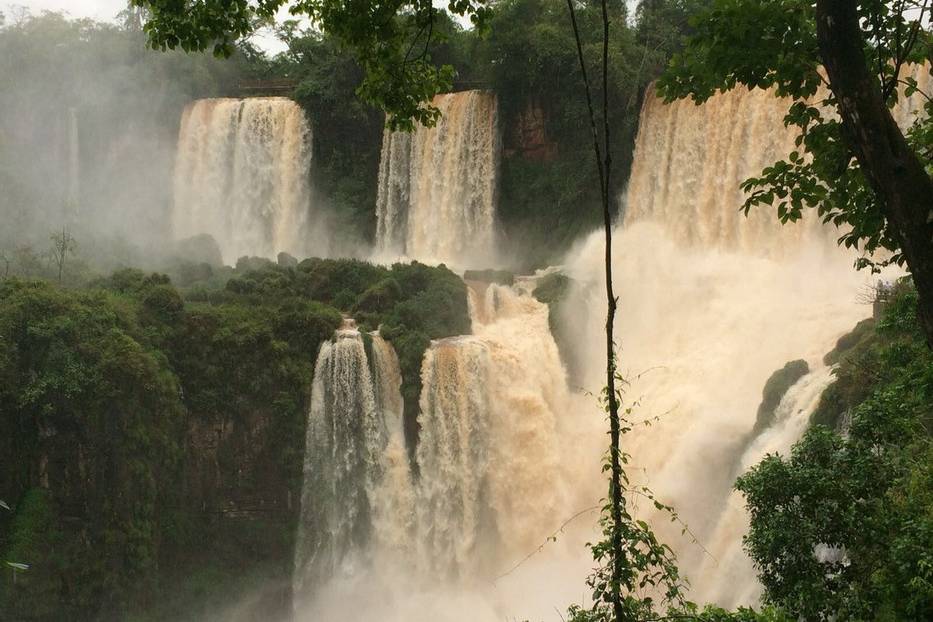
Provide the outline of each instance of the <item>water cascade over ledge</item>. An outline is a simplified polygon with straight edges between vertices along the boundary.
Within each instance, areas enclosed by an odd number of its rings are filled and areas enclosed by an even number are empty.
[[[297,619],[353,620],[375,615],[384,620],[459,620],[467,612],[477,620],[495,620],[498,614],[483,615],[483,609],[504,607],[492,583],[494,577],[541,543],[554,528],[569,496],[563,479],[560,415],[567,409],[569,397],[557,349],[548,329],[548,307],[520,290],[498,285],[471,284],[470,295],[474,334],[433,341],[423,359],[419,421],[421,432],[416,454],[419,478],[412,477],[401,427],[398,364],[392,346],[373,333],[371,348],[365,347],[364,336],[349,323],[320,348],[313,384],[294,584]],[[472,603],[466,611],[451,610],[448,599],[453,592]],[[508,607],[528,599],[507,598]],[[386,598],[397,606],[386,612]]]
[[[581,241],[567,256],[562,269],[572,280],[560,339],[572,351],[583,387],[570,389],[549,324],[549,308],[529,295],[534,280],[509,287],[468,282],[472,334],[433,341],[424,356],[418,419],[421,430],[412,473],[401,428],[398,367],[390,344],[347,327],[321,348],[314,380],[295,582],[296,619],[479,622],[513,619],[557,619],[569,603],[586,603],[582,585],[594,564],[584,543],[600,538],[595,513],[608,488],[599,468],[606,449],[606,419],[597,399],[605,380],[602,232]],[[852,253],[836,246],[838,232],[812,219],[782,227],[771,209],[759,208],[744,217],[739,182],[790,153],[794,134],[782,125],[787,103],[766,92],[735,90],[696,107],[691,101],[665,105],[650,94],[643,108],[624,216],[617,227],[613,265],[621,307],[617,317],[628,418],[637,424],[624,440],[632,484],[647,485],[678,511],[689,533],[633,494],[629,502],[637,517],[653,521],[660,538],[674,546],[682,572],[692,581],[691,601],[755,605],[761,589],[740,541],[748,526],[742,497],[731,489],[736,475],[772,451],[786,452],[802,433],[833,373],[821,360],[837,339],[872,311],[856,301],[876,276],[854,271]],[[439,98],[448,123],[410,135],[385,134],[380,172],[377,241],[383,251],[426,259],[468,260],[472,249],[493,239],[493,185],[479,193],[484,177],[475,162],[494,163],[496,142],[463,120],[477,120],[478,93]],[[774,371],[802,358],[811,370],[787,390],[765,430],[754,428],[764,385]],[[911,98],[896,111],[902,123],[918,110]],[[488,228],[476,226],[476,214],[489,214]]]
[[[413,133],[385,131],[378,179],[376,252],[391,258],[401,255],[425,261],[447,262],[457,265],[473,256],[487,261],[494,244],[495,206],[499,144],[496,97],[492,92],[472,90],[435,96],[434,105],[443,113],[434,128],[419,126]]]
[[[350,319],[330,340],[322,343],[315,367],[307,429],[301,509],[295,554],[294,593],[300,597],[336,574],[353,571],[369,542],[374,516],[393,510],[392,497],[378,491],[397,451],[401,441],[401,415],[400,374],[394,350],[377,335],[371,336],[373,356],[371,362],[367,354],[363,336]]]
[[[176,239],[209,233],[217,241],[225,262],[231,263],[243,255],[273,256],[282,251],[300,256],[308,253],[312,222],[309,176],[311,161],[311,127],[299,105],[287,98],[199,99],[187,107],[182,116],[176,157],[172,221]]]

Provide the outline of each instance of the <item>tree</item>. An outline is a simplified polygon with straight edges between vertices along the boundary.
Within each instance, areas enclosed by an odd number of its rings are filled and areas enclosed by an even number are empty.
[[[885,104],[885,98],[896,92],[901,65],[909,59],[922,27],[922,19],[928,9],[927,0],[920,3],[920,18],[909,25],[904,24],[903,11],[909,3],[903,0],[895,3],[893,34],[893,68],[888,76],[887,62],[881,70],[878,82],[874,80],[862,51],[866,44],[860,26],[863,19],[885,20],[888,2],[863,2],[861,10],[858,3],[840,0],[819,0],[816,5],[817,36],[819,48],[842,119],[843,135],[865,174],[907,264],[910,268],[922,300],[919,315],[929,343],[933,347],[933,182],[925,164],[907,142]]]
[[[607,300],[606,341],[606,373],[607,383],[605,395],[610,427],[609,467],[610,479],[609,526],[608,530],[609,544],[604,553],[609,560],[610,570],[607,585],[596,590],[597,594],[610,603],[616,622],[632,619],[623,604],[622,585],[624,581],[626,557],[622,542],[623,486],[622,458],[620,451],[621,426],[619,412],[619,395],[616,389],[617,371],[614,339],[613,335],[614,321],[618,301],[613,290],[612,267],[612,206],[610,194],[610,176],[612,160],[610,142],[608,71],[609,63],[610,20],[606,0],[601,0],[602,34],[601,84],[602,88],[602,143],[597,128],[597,117],[594,109],[590,84],[573,1],[566,0],[573,30],[584,87],[594,154],[599,175],[601,200],[604,220],[605,246],[605,283]],[[598,560],[600,553],[598,548],[594,553]]]
[[[52,245],[49,251],[52,261],[57,268],[58,282],[62,283],[63,270],[68,256],[74,254],[76,249],[76,243],[74,239],[64,226],[61,233],[53,233],[50,238]]]
[[[871,254],[884,248],[894,256],[876,263],[895,262],[909,267],[920,296],[919,315],[929,343],[933,344],[933,184],[930,177],[933,99],[926,98],[926,118],[917,120],[904,136],[889,112],[900,96],[914,93],[918,84],[902,72],[907,63],[929,62],[933,54],[930,33],[922,27],[932,3],[913,0],[848,2],[840,0],[784,0],[764,3],[751,0],[715,0],[691,21],[695,29],[682,53],[675,55],[658,88],[667,99],[690,96],[698,102],[742,84],[749,88],[774,88],[776,95],[793,99],[784,123],[798,127],[797,150],[742,185],[749,195],[743,207],[746,212],[754,205],[774,205],[782,222],[799,220],[804,207],[815,207],[824,221],[847,227],[839,242]],[[858,266],[878,265],[867,256],[860,258]]]

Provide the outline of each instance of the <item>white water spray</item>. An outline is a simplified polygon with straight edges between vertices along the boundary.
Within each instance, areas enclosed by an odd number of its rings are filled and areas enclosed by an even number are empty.
[[[870,277],[852,270],[852,257],[835,245],[836,233],[811,220],[785,228],[763,207],[747,219],[739,213],[741,180],[787,154],[794,137],[780,123],[787,104],[764,93],[736,92],[716,97],[703,107],[684,102],[666,106],[649,97],[643,112],[624,225],[618,228],[614,267],[623,308],[618,316],[623,368],[633,382],[627,388],[628,404],[638,403],[629,419],[654,421],[650,427],[640,426],[623,440],[633,457],[629,472],[635,483],[650,485],[662,500],[675,506],[697,536],[697,545],[665,520],[655,525],[662,539],[676,546],[684,573],[694,580],[694,601],[753,605],[760,589],[740,544],[747,522],[741,498],[731,491],[737,462],[745,469],[768,451],[786,451],[800,435],[832,375],[820,361],[839,336],[870,312],[855,301]],[[384,468],[381,483],[370,486],[398,501],[377,502],[400,509],[373,521],[368,564],[328,581],[312,604],[299,611],[299,619],[475,621],[554,618],[570,603],[587,603],[583,580],[593,563],[583,541],[598,538],[594,514],[585,511],[607,493],[598,466],[606,447],[606,420],[592,396],[570,395],[549,326],[547,308],[515,288],[471,285],[470,300],[474,334],[433,342],[424,359],[416,482],[399,459],[393,477]],[[603,386],[602,234],[595,234],[570,253],[565,268],[578,285],[569,303],[576,312],[574,344],[590,365],[582,372],[593,395]],[[410,254],[412,175],[415,137],[385,137],[380,183],[379,240]],[[814,368],[784,395],[773,424],[748,444],[765,380],[788,361],[803,358]],[[450,219],[434,231],[441,238],[452,228],[469,239]],[[633,512],[650,519],[653,513],[632,498]],[[571,516],[585,517],[565,530],[557,529]],[[432,155],[430,171],[446,171]],[[559,540],[541,547],[556,530]]]
[[[533,563],[497,584],[496,579],[530,551],[540,546],[558,525],[570,496],[563,481],[560,418],[569,405],[563,370],[548,324],[548,308],[526,294],[504,286],[472,284],[470,292],[474,334],[432,342],[423,362],[419,423],[421,430],[416,456],[420,478],[412,483],[399,425],[383,448],[379,479],[368,483],[373,514],[365,561],[320,583],[316,598],[298,607],[299,619],[353,620],[376,614],[382,620],[499,620],[506,615],[549,615],[556,603],[562,606],[575,595],[575,585],[564,585],[546,572],[529,581],[527,572],[541,572],[542,567]],[[380,385],[397,386],[397,363],[375,366],[388,372],[374,373],[378,410]],[[395,360],[390,345],[377,339],[373,344],[373,359]],[[315,394],[328,395],[328,374],[316,372]],[[317,368],[332,356],[330,346],[324,344]],[[302,503],[322,503],[311,491]],[[458,601],[470,604],[464,609],[450,609]],[[306,470],[305,491],[309,485],[311,470]],[[307,451],[312,452],[311,426]],[[571,451],[568,459],[579,460]]]
[[[791,152],[795,133],[781,122],[789,104],[766,91],[737,89],[698,106],[686,100],[665,104],[650,93],[643,107],[623,225],[616,229],[613,268],[621,306],[617,317],[622,366],[633,382],[626,392],[629,403],[639,402],[632,419],[658,419],[651,427],[639,427],[623,440],[633,456],[633,480],[650,486],[662,500],[674,506],[696,536],[698,543],[665,520],[657,521],[658,534],[676,548],[681,569],[693,582],[692,600],[726,605],[755,604],[761,588],[740,543],[748,524],[742,497],[731,492],[737,458],[745,468],[759,461],[767,451],[786,451],[801,435],[821,393],[832,377],[820,360],[839,337],[872,311],[856,302],[873,277],[853,270],[853,255],[835,245],[839,233],[807,213],[802,222],[781,226],[772,208],[758,207],[746,218],[738,209],[744,199],[738,183]],[[604,328],[603,245],[601,232],[583,243],[567,260],[569,274],[583,283],[571,305],[594,310],[579,327],[578,343],[589,352],[588,389],[595,391],[603,385],[605,359],[598,345]],[[803,358],[814,370],[785,395],[783,418],[742,453],[768,376],[789,361]],[[914,99],[901,102],[894,116],[906,123],[917,113]]]
[[[373,382],[362,336],[349,319],[330,341],[322,343],[315,368],[307,430],[301,509],[295,554],[294,593],[299,600],[330,577],[344,573],[351,573],[362,561],[370,537],[373,500],[384,471],[383,453],[389,440],[386,419],[396,419],[400,413],[382,412],[378,406],[399,403],[402,399],[393,395],[392,369],[377,371],[378,384]]]

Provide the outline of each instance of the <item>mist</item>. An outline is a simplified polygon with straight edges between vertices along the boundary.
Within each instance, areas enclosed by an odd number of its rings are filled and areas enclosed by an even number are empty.
[[[0,135],[0,218],[5,224],[0,231],[0,246],[6,253],[22,255],[29,247],[39,255],[47,249],[50,233],[67,229],[76,241],[78,258],[103,271],[121,265],[153,265],[164,258],[172,234],[170,220],[173,192],[172,179],[180,115],[185,105],[195,98],[229,91],[236,83],[237,60],[222,61],[203,55],[146,50],[144,35],[130,13],[121,24],[105,24],[86,19],[71,19],[60,13],[45,12],[40,15],[17,13],[0,28]]]

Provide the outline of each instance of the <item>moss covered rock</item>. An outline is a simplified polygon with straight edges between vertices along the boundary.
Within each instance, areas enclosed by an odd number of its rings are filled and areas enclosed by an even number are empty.
[[[762,396],[762,401],[758,409],[752,435],[755,436],[772,425],[775,419],[776,410],[787,391],[801,378],[810,372],[809,367],[805,360],[799,359],[787,363],[780,369],[774,372],[765,383]]]

